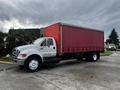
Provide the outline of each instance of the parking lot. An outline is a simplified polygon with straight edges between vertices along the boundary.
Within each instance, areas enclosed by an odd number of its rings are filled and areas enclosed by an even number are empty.
[[[73,60],[67,61],[63,61],[58,64],[54,64],[46,65],[39,71],[34,73],[28,73],[23,70],[24,69],[17,67],[19,66],[14,66],[14,68],[8,69],[1,71],[0,72],[0,90],[120,90],[120,53],[118,52],[117,52],[110,56],[102,57],[101,56],[101,60],[97,62],[89,62]]]

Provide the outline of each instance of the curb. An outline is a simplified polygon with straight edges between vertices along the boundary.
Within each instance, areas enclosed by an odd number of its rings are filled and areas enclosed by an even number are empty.
[[[4,61],[0,61],[1,64],[14,64],[12,62]]]

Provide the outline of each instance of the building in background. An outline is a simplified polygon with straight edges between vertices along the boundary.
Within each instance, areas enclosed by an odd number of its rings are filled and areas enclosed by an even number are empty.
[[[31,28],[27,29],[10,29],[8,33],[8,35],[6,39],[6,46],[9,52],[15,47],[18,46],[29,44],[31,43],[38,38],[43,37],[43,28]]]

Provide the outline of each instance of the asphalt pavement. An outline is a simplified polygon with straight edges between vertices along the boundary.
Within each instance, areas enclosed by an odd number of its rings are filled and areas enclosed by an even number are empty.
[[[0,71],[4,71],[14,69],[18,67],[18,65],[6,63],[0,63]]]
[[[24,69],[20,68],[17,66],[11,66],[14,68],[7,69],[7,68],[3,70],[1,71],[0,72],[0,90],[120,90],[120,54],[119,52],[115,52],[113,55],[104,57],[101,57],[101,60],[97,62],[89,62],[73,60],[60,62],[61,63],[54,65],[56,64],[45,65],[40,71],[33,73],[29,73],[24,71]],[[3,65],[3,67],[7,67],[5,66]],[[1,65],[0,67],[1,69]]]

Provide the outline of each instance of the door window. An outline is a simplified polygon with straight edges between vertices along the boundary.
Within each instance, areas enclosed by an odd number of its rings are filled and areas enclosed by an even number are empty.
[[[49,46],[53,46],[53,40],[52,39],[48,39],[47,42],[48,47]]]
[[[46,42],[46,38],[41,44],[41,46],[46,46],[47,45]]]

